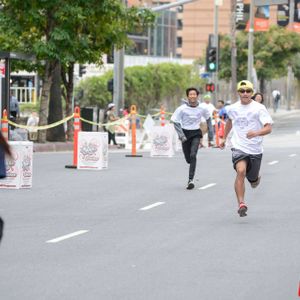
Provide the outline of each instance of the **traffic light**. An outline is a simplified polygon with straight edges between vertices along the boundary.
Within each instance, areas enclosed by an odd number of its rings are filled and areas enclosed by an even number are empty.
[[[206,92],[214,92],[215,91],[215,87],[214,83],[210,83],[206,84],[205,88]]]
[[[209,46],[208,48],[207,46],[206,61],[206,68],[208,72],[216,72],[217,68],[217,49],[218,48]]]
[[[79,77],[82,77],[84,73],[85,75],[86,73],[86,66],[84,65],[79,65]]]

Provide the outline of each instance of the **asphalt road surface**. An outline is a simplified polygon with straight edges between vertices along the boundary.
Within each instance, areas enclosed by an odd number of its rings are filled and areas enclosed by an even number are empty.
[[[186,191],[188,169],[181,152],[172,158],[151,158],[146,151],[141,158],[129,158],[122,152],[109,153],[109,170],[95,172],[64,169],[72,160],[70,153],[38,153],[34,155],[33,189],[27,190],[0,190],[0,214],[5,221],[4,237],[0,249],[0,299],[6,300],[23,299],[33,300],[38,299],[126,299],[131,300],[224,299],[270,299],[274,300],[299,299],[298,293],[300,276],[300,116],[299,112],[276,114],[273,134],[265,138],[265,151],[261,170],[262,178],[261,185],[254,190],[246,184],[246,201],[249,208],[247,217],[241,219],[238,215],[233,185],[235,174],[231,164],[231,150],[203,149],[199,150],[195,190]]]

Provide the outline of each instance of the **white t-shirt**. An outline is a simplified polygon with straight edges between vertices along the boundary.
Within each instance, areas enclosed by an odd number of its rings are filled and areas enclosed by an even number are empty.
[[[208,110],[210,114],[210,116],[213,120],[213,112],[216,110],[215,106],[211,103],[202,102],[200,105],[208,109]],[[206,120],[207,119],[203,118],[202,117],[201,122],[206,122]]]
[[[278,94],[280,95],[280,92],[277,90],[273,90],[272,95],[274,99],[275,99]]]
[[[183,129],[190,130],[195,130],[200,128],[200,125],[201,117],[204,117],[206,121],[210,116],[210,114],[207,108],[203,107],[202,103],[195,107],[192,107],[187,104],[183,104],[176,109],[171,118],[172,121],[176,123],[180,123],[180,124]]]
[[[256,131],[261,129],[267,124],[273,124],[272,119],[264,105],[252,100],[249,104],[245,105],[241,104],[241,100],[231,105],[226,107],[227,114],[232,121],[232,129],[233,135],[231,139],[232,148],[238,149],[248,154],[259,154],[263,152],[262,142],[264,137],[258,136],[250,139],[246,136],[249,131]]]

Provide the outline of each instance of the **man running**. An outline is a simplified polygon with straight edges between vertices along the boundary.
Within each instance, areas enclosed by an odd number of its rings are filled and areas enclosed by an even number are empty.
[[[263,136],[269,134],[272,130],[271,126],[273,122],[271,117],[265,107],[265,106],[251,99],[253,92],[253,84],[246,80],[244,80],[238,83],[237,88],[240,100],[226,108],[227,109],[228,119],[225,126],[224,140],[220,143],[220,148],[224,148],[226,139],[231,129],[233,130],[233,135],[231,139],[232,149],[232,160],[234,168],[236,171],[236,177],[234,186],[238,204],[238,212],[241,218],[247,215],[247,208],[244,197],[245,195],[245,176],[253,189],[259,185],[261,177],[259,173],[261,164],[263,150],[262,146]]]
[[[212,128],[210,114],[207,108],[203,107],[198,101],[199,91],[195,88],[191,87],[186,90],[188,101],[178,107],[172,116],[171,120],[174,124],[175,129],[177,132],[178,136],[182,143],[182,147],[186,161],[190,165],[189,170],[189,176],[188,183],[186,189],[194,189],[194,183],[193,181],[195,173],[196,165],[196,159],[201,137],[202,139],[202,133],[200,129],[200,123],[201,117],[204,117],[207,121],[209,128]]]

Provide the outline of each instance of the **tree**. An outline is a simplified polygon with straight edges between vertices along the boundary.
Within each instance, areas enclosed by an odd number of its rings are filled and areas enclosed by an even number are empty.
[[[299,109],[300,109],[300,55],[298,52],[293,58],[291,63],[294,74],[297,80],[297,84],[296,99],[296,108]]]
[[[264,92],[264,81],[273,79],[287,75],[287,67],[297,52],[300,52],[300,36],[296,33],[290,32],[283,28],[276,26],[272,26],[268,32],[256,32],[254,38],[254,66],[256,70],[258,78],[260,81],[260,91]],[[237,36],[237,48],[238,76],[241,79],[246,78],[247,74],[247,69],[248,41],[246,32],[240,32]],[[219,74],[220,78],[229,80],[231,75],[230,66],[230,40],[229,36],[222,36],[221,41],[221,60],[222,62]]]
[[[49,1],[37,0],[20,0],[8,1],[2,0],[0,3],[1,7],[0,16],[0,29],[8,35],[10,40],[16,42],[7,45],[8,50],[17,50],[36,54],[38,62],[44,62],[43,73],[43,86],[40,107],[40,125],[47,124],[49,95],[53,79],[53,73],[58,63],[62,65],[63,79],[66,89],[67,108],[70,108],[71,90],[73,83],[73,77],[74,63],[102,63],[102,54],[107,53],[114,45],[121,47],[128,42],[127,32],[133,29],[152,22],[153,16],[148,10],[139,11],[135,8],[126,9],[118,0],[91,0],[87,1],[77,0],[53,0]],[[39,138],[43,143],[46,139],[46,133],[41,130]]]
[[[161,64],[129,67],[125,69],[125,106],[129,106],[132,104],[136,104],[140,113],[146,113],[151,109],[159,107],[163,104],[170,110],[174,109],[185,95],[186,87],[193,86],[200,88],[204,85],[204,81],[200,79],[194,67],[189,65],[182,66],[178,64],[166,63]],[[112,77],[111,71],[102,76],[96,77],[92,77],[82,80],[76,88],[76,93],[83,95],[79,99],[81,105],[90,105],[102,107],[106,107],[111,100],[111,95],[107,89],[107,83]]]

